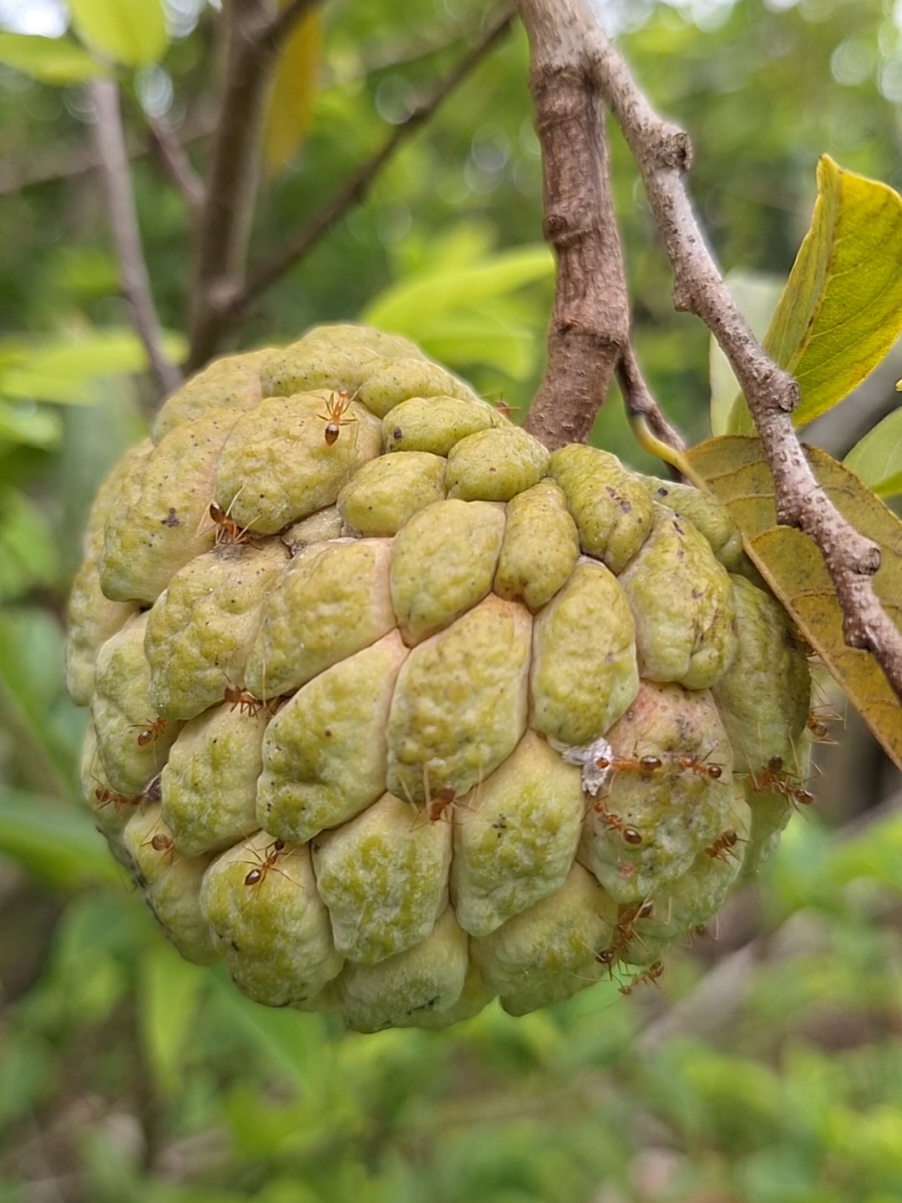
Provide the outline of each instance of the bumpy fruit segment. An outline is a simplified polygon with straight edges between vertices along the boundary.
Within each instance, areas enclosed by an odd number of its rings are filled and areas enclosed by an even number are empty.
[[[739,874],[750,875],[772,853],[792,810],[811,802],[804,785],[809,688],[806,658],[776,601],[751,581],[736,527],[720,504],[692,489],[633,474],[607,452],[583,446],[548,451],[407,340],[352,326],[317,327],[290,347],[219,359],[165,403],[148,440],[125,455],[98,494],[85,535],[85,559],[72,590],[67,668],[70,692],[93,712],[82,763],[83,787],[98,826],[176,948],[201,965],[223,959],[238,988],[264,1005],[335,1011],[361,1032],[396,1026],[444,1027],[473,1015],[495,997],[513,1015],[551,1004],[611,974],[626,992],[661,977],[666,947],[706,924]]]

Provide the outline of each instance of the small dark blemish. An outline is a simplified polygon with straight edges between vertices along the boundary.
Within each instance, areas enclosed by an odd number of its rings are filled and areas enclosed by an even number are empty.
[[[396,442],[400,441],[403,437],[403,432],[402,427],[396,426],[393,431],[393,438]]]
[[[162,525],[170,527],[177,527],[181,525],[180,519],[176,516],[176,509],[170,506],[167,517],[161,520]]]

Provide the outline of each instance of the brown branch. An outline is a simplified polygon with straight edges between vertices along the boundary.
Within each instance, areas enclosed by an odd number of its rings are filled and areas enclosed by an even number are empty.
[[[198,235],[190,301],[188,369],[199,367],[215,352],[223,331],[222,313],[244,280],[245,262],[256,189],[259,146],[271,76],[280,52],[295,22],[315,5],[318,0],[294,0],[280,15],[275,0],[226,0],[226,24],[225,79],[221,105],[206,178],[204,201],[198,220]]]
[[[130,309],[133,324],[146,349],[151,368],[165,394],[176,390],[182,382],[181,372],[165,355],[161,327],[154,303],[138,225],[121,117],[118,88],[113,81],[97,80],[88,85],[97,115],[95,130],[98,156],[105,186],[112,230],[120,265],[122,293]]]
[[[148,117],[148,127],[152,141],[164,170],[183,197],[190,211],[194,214],[198,213],[203,202],[204,190],[202,180],[195,170],[181,142],[173,130],[165,121]]]
[[[535,123],[542,149],[544,188],[544,235],[556,253],[557,273],[554,309],[548,335],[548,367],[524,425],[551,449],[587,438],[629,337],[629,306],[621,246],[613,210],[603,113],[591,77],[586,73],[575,15],[579,0],[520,0],[519,8],[531,45],[530,83],[535,107]]]
[[[542,36],[562,59],[557,69],[594,87],[615,115],[636,160],[674,272],[674,300],[677,309],[692,311],[706,323],[729,359],[751,410],[774,481],[777,522],[801,529],[814,540],[822,554],[842,608],[845,641],[850,647],[872,651],[897,695],[902,699],[902,637],[879,603],[871,579],[880,566],[880,549],[843,519],[818,483],[808,464],[790,419],[799,397],[797,382],[769,359],[736,306],[719,273],[691,207],[684,180],[691,158],[690,142],[683,130],[660,119],[636,84],[626,64],[598,23],[586,0],[520,0],[525,19],[533,20],[533,9],[542,15]]]
[[[511,27],[514,11],[510,8],[488,27],[480,39],[427,98],[415,107],[404,122],[395,129],[380,149],[357,169],[341,188],[289,241],[252,273],[247,283],[222,308],[220,316],[223,331],[234,326],[245,314],[250,304],[293,266],[303,259],[346,211],[364,199],[379,173],[398,151],[433,115],[441,104],[490,52]]]

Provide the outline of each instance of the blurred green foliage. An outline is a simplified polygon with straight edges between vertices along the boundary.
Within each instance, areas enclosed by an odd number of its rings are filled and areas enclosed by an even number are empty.
[[[114,457],[144,431],[155,400],[122,302],[91,150],[91,109],[80,86],[38,83],[8,64],[0,72],[0,849],[0,1202],[281,1203],[651,1203],[891,1203],[902,1198],[902,820],[894,812],[838,834],[818,818],[794,822],[765,879],[732,902],[718,939],[701,939],[670,964],[660,993],[645,987],[626,1000],[609,981],[552,1010],[514,1021],[495,1007],[449,1033],[344,1034],[331,1018],[262,1009],[240,997],[220,974],[184,964],[163,942],[76,802],[75,768],[84,720],[62,691],[62,615],[89,497]],[[525,38],[518,30],[489,57],[306,258],[264,296],[235,337],[241,348],[290,339],[313,321],[367,317],[411,332],[438,356],[523,413],[540,377],[553,278],[541,240],[541,168],[530,116]],[[724,268],[786,276],[811,215],[818,155],[899,187],[902,38],[889,0],[684,0],[610,0],[599,7],[624,30],[623,45],[657,106],[690,129],[695,145],[692,193]],[[286,243],[462,53],[484,14],[478,0],[375,0],[326,8],[324,59],[311,133],[290,167],[261,189],[252,245],[255,261]],[[162,62],[123,75],[138,210],[155,295],[174,355],[183,347],[190,214],[147,148],[146,113],[168,120],[202,167],[220,16],[200,0],[166,0],[170,41]],[[694,440],[707,432],[708,338],[698,322],[671,309],[669,270],[625,145],[612,127],[615,196],[626,243],[639,357],[661,402]],[[656,466],[634,446],[616,395],[601,412],[594,438],[647,470]],[[848,796],[832,816],[838,824],[877,799]],[[50,72],[85,71],[79,56],[64,46]],[[15,33],[14,17],[43,4],[0,5]],[[98,5],[76,5],[84,29]]]

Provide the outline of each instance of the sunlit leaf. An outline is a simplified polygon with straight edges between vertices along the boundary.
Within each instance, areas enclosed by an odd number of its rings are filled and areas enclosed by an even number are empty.
[[[804,239],[763,344],[774,360],[797,378],[802,398],[792,420],[802,426],[830,409],[850,393],[886,355],[902,331],[902,197],[886,185],[842,169],[827,155],[820,158],[817,173],[818,195],[809,232]],[[730,415],[729,429],[735,433],[751,433],[753,423],[742,397]]]
[[[147,354],[141,341],[132,330],[121,326],[87,331],[79,335],[27,344],[16,340],[17,360],[4,370],[0,364],[0,394],[11,398],[69,404],[90,403],[95,399],[90,385],[97,379],[144,371],[148,366]],[[177,362],[186,353],[187,343],[181,335],[167,332],[163,341],[168,355]]]
[[[291,161],[303,142],[312,122],[317,90],[317,73],[322,47],[322,20],[318,8],[312,7],[300,20],[287,43],[278,63],[270,100],[264,138],[264,148],[267,171],[270,176],[275,176]]]
[[[686,454],[695,482],[708,489],[727,506],[743,533],[748,553],[805,636],[893,760],[902,768],[902,706],[871,653],[847,647],[843,639],[841,609],[824,562],[814,542],[799,530],[776,525],[773,481],[757,438],[727,437],[704,442]],[[902,523],[857,477],[818,448],[806,448],[806,453],[817,478],[844,517],[882,549],[882,565],[872,584],[892,621],[902,630]]]
[[[141,961],[140,1006],[141,1033],[146,1057],[156,1084],[162,1093],[172,1093],[182,1080],[181,1064],[201,992],[208,977],[201,968],[187,962],[167,944],[158,940],[145,954]]]
[[[902,406],[883,419],[849,452],[844,461],[845,465],[881,497],[889,497],[902,493]]]
[[[72,40],[65,38],[54,38],[3,32],[0,36],[0,62],[16,69],[46,84],[61,86],[81,83],[89,79],[108,74],[107,70]]]
[[[59,413],[27,403],[23,405],[9,404],[0,397],[0,442],[18,444],[46,449],[57,446],[62,438],[63,426]]]
[[[777,277],[760,273],[737,270],[726,274],[725,280],[733,299],[751,327],[757,338],[763,338],[781,294],[783,282]],[[712,434],[716,436],[731,433],[729,429],[730,415],[739,392],[739,385],[727,358],[712,335],[709,346],[709,375],[711,391],[710,414]]]
[[[36,585],[52,585],[58,575],[59,560],[52,530],[42,510],[24,494],[16,489],[1,489],[0,494],[0,601],[14,600]]]
[[[146,66],[159,60],[165,52],[169,39],[162,0],[68,0],[73,27],[89,48],[117,63],[132,67]]]
[[[0,852],[13,857],[34,874],[56,886],[70,888],[94,881],[117,881],[122,877],[103,840],[94,829],[92,821],[88,814],[75,806],[30,793],[0,787]]]

